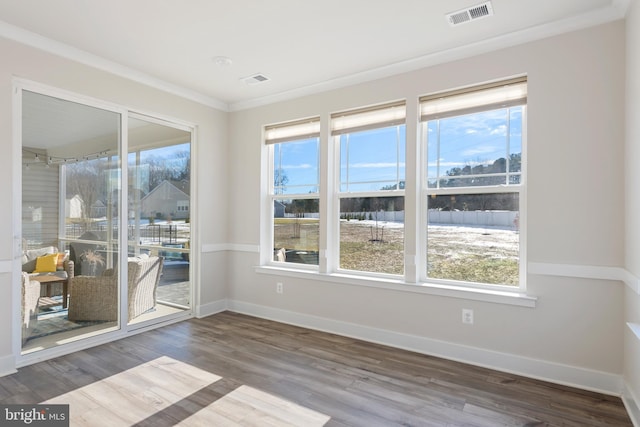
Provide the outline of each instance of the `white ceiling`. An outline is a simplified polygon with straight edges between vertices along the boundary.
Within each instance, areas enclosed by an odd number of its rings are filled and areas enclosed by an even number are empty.
[[[492,0],[494,16],[453,27],[445,20],[445,14],[479,4],[482,0],[209,0],[120,0],[98,1],[76,0],[0,0],[0,36],[12,39],[68,57],[225,110],[236,110],[395,74],[426,66],[597,24],[623,18],[630,0]],[[261,72],[272,80],[257,85],[246,85],[242,78]],[[212,59],[217,56],[229,57],[234,62],[229,66],[220,66]]]
[[[87,142],[92,139],[111,136],[111,144],[100,149],[106,149],[117,148],[120,115],[117,113],[24,90],[22,101],[22,142],[24,147],[48,150]]]
[[[23,154],[27,162],[32,161],[36,152],[60,158],[79,158],[101,152],[117,152],[119,142],[120,114],[113,112],[25,90],[22,94],[22,144],[26,151]],[[190,140],[190,132],[129,116],[127,124],[128,147],[138,149],[150,146],[156,147],[186,142]]]

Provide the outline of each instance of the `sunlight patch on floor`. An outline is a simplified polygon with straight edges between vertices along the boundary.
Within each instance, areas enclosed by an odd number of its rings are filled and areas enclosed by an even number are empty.
[[[119,425],[131,425],[146,419],[203,388],[221,379],[221,377],[166,356],[162,356],[151,361],[56,397],[42,403],[70,405],[70,424],[74,426]]]
[[[154,423],[173,419],[170,414],[175,414],[177,406],[182,410],[189,408],[194,411],[178,423],[183,426],[209,426],[214,425],[235,426],[258,425],[281,426],[323,426],[330,417],[251,387],[243,385],[204,407],[198,406],[197,401],[188,401],[189,397],[206,387],[222,379],[222,377],[167,356],[163,356],[48,400],[42,404],[68,404],[70,412],[70,425],[91,427],[106,426],[128,426],[145,421]]]
[[[252,426],[302,426],[309,427],[322,426],[329,421],[330,417],[325,415],[248,386],[243,385],[185,420],[178,425],[187,426],[197,425]]]

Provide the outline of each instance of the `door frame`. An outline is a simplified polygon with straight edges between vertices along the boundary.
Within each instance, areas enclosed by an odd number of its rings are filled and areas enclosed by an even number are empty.
[[[22,94],[25,90],[113,112],[120,114],[119,144],[120,174],[121,183],[118,218],[127,218],[128,204],[121,201],[128,201],[128,173],[126,165],[128,150],[128,117],[135,117],[191,132],[191,195],[197,194],[197,125],[160,114],[133,109],[114,103],[17,77],[13,77],[12,82],[12,163],[14,167],[12,174],[12,246],[11,279],[14,287],[11,304],[14,311],[12,330],[12,346],[16,367],[21,367],[123,338],[135,334],[194,317],[200,281],[199,268],[200,254],[198,232],[198,210],[196,197],[190,196],[191,212],[190,218],[191,234],[190,257],[190,309],[183,312],[128,326],[127,311],[127,286],[120,286],[118,329],[22,355],[21,304],[22,206]],[[127,227],[119,226],[119,248],[127,248]],[[119,283],[127,283],[127,268],[119,268]],[[127,251],[119,250],[119,265],[127,265]]]

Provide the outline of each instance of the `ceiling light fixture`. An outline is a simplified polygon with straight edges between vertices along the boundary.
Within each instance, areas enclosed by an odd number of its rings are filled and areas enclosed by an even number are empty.
[[[231,65],[232,65],[233,61],[229,58],[224,56],[217,56],[213,58],[213,62],[217,65],[221,67],[227,67]]]

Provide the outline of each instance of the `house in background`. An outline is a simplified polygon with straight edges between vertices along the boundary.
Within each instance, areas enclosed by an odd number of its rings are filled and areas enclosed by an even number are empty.
[[[93,218],[101,218],[106,217],[107,213],[107,207],[103,201],[101,200],[96,200],[92,205],[90,208],[90,217]]]
[[[274,218],[284,218],[285,216],[285,212],[286,208],[284,204],[281,202],[276,200],[275,202],[274,200]]]
[[[83,202],[81,196],[77,194],[70,198],[65,201],[65,217],[70,218],[82,218],[82,210]]]
[[[143,218],[166,219],[187,219],[190,215],[190,208],[189,197],[190,189],[188,181],[176,181],[164,180],[140,200],[142,207],[141,211]]]

